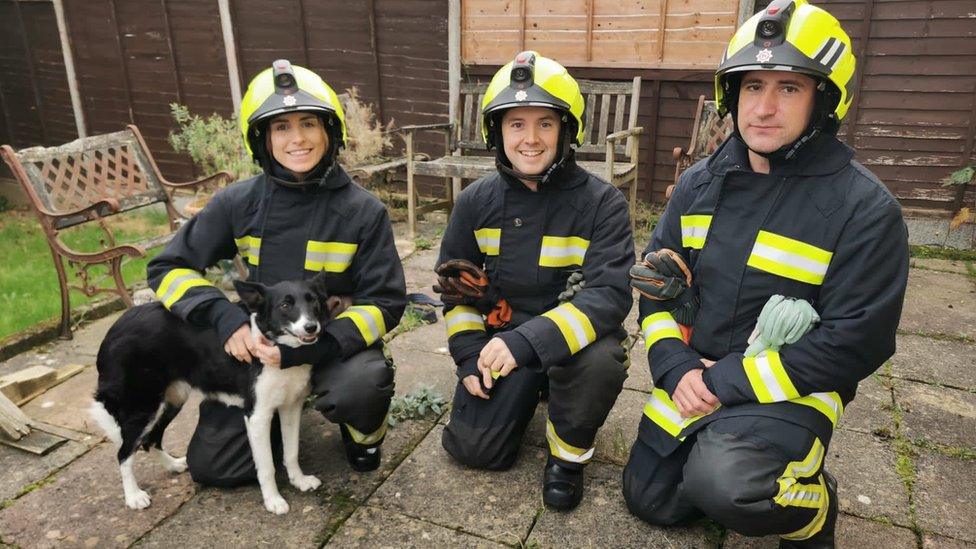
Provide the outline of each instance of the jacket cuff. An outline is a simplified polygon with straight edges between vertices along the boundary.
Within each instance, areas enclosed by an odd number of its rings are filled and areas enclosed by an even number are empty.
[[[715,363],[712,367],[706,368],[703,374],[703,381],[712,393],[717,396],[720,402],[726,406],[756,401],[743,366],[743,355],[739,353],[731,353]]]
[[[477,366],[478,356],[474,356],[463,361],[458,366],[456,371],[459,381],[470,375],[480,375]]]
[[[323,332],[316,343],[311,345],[304,345],[297,347],[292,347],[285,345],[278,345],[281,356],[281,367],[282,369],[305,364],[315,365],[337,356],[339,352],[339,347],[334,337]]]
[[[225,344],[234,332],[238,330],[241,325],[247,325],[250,321],[246,312],[240,307],[225,299],[215,299],[209,306],[206,313],[208,324],[216,329],[221,345]]]
[[[540,367],[539,358],[533,347],[525,337],[516,331],[509,331],[499,333],[494,335],[504,342],[513,356],[518,367],[526,367],[536,369]]]

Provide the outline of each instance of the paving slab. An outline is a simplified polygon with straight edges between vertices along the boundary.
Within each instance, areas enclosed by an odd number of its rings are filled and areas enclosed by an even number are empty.
[[[960,341],[944,340],[910,334],[899,334],[896,353],[892,358],[891,376],[903,379],[939,384],[972,391],[976,391],[976,345]]]
[[[887,549],[915,549],[917,544],[914,532],[906,528],[882,523],[855,517],[841,513],[838,517],[838,521],[835,539],[838,548],[864,548],[883,547]],[[734,532],[730,532],[723,544],[723,549],[772,549],[777,547],[779,542],[779,536],[769,536],[754,538],[742,536]]]
[[[490,548],[500,548],[508,546],[462,532],[406,516],[402,514],[366,505],[356,510],[328,542],[325,546],[344,547],[392,548],[463,547]]]
[[[423,293],[434,296],[432,286],[436,281],[436,276],[434,272],[434,268],[439,255],[439,245],[435,245],[434,247],[426,250],[416,250],[403,263],[408,293]],[[437,244],[439,244],[439,239],[427,239]]]
[[[895,524],[910,526],[908,492],[895,471],[896,456],[888,442],[868,434],[839,429],[835,431],[829,449],[829,455],[825,467],[836,477],[838,484],[838,497],[841,511],[866,518],[886,518]]]
[[[911,439],[926,439],[932,442],[967,448],[976,450],[976,394],[971,392],[905,381],[896,385],[894,389],[895,399],[904,411],[901,424],[903,432]]]
[[[596,459],[614,463],[622,466],[627,462],[632,444],[636,440],[637,430],[644,406],[648,398],[647,394],[625,388],[618,397],[605,423],[598,432],[594,443]],[[544,401],[538,406],[526,432],[525,443],[548,450],[548,444],[546,439],[547,405]]]
[[[441,447],[442,426],[437,425],[422,442],[369,500],[370,505],[409,516],[444,527],[487,538],[500,543],[516,545],[526,537],[538,511],[542,508],[540,491],[541,477],[546,455],[542,449],[523,445],[522,453],[512,468],[507,471],[481,471],[467,468],[455,462]]]
[[[101,437],[104,433],[90,417],[89,413],[97,383],[97,373],[93,361],[79,373],[45,392],[24,405],[22,409],[30,417],[44,422]]]
[[[361,504],[396,467],[399,462],[429,428],[434,420],[401,422],[389,430],[383,447],[384,457],[379,470],[363,474],[352,471],[346,462],[338,428],[316,411],[309,409],[303,412],[300,453],[299,459],[304,472],[318,477],[324,484],[313,492],[300,492],[289,485],[285,473],[278,471],[278,487],[291,508],[290,512],[282,516],[273,515],[264,509],[260,489],[256,483],[232,489],[202,488],[172,517],[145,537],[142,542],[150,546],[170,547],[179,545],[225,547],[269,544],[306,547],[320,545],[333,525],[350,514],[355,506]]]
[[[62,444],[46,455],[40,456],[5,445],[0,445],[0,470],[4,472],[0,477],[0,503],[12,499],[30,485],[39,482],[64,467],[89,450],[96,439],[89,436],[89,443],[69,440]]]
[[[644,349],[644,343],[643,339],[638,339],[635,343],[630,352],[630,358],[631,362],[628,372],[628,376],[624,384],[624,388],[642,391],[649,394],[653,388],[653,381],[648,363],[647,354]]]
[[[388,344],[395,352],[399,349],[409,349],[440,354],[450,358],[447,340],[446,327],[440,311],[437,312],[438,322],[433,324],[427,324],[398,335]],[[395,360],[398,355],[394,354]]]
[[[422,386],[430,386],[442,396],[446,402],[450,402],[457,382],[454,361],[448,356],[443,354],[426,352],[408,348],[399,348],[395,345],[390,345],[396,366],[396,394],[403,395],[413,392]]]
[[[976,337],[976,283],[969,276],[918,269],[910,269],[907,292],[899,327],[903,331],[911,333],[935,333],[972,338]]]
[[[918,525],[927,531],[970,542],[976,542],[976,500],[973,496],[976,491],[976,462],[947,457],[936,453],[922,452],[916,460],[916,482],[914,488],[914,497]]]
[[[65,545],[111,546],[127,546],[138,539],[171,514],[195,491],[188,474],[175,475],[164,470],[154,459],[136,459],[135,472],[141,486],[154,498],[149,508],[137,511],[129,509],[124,504],[114,445],[103,443],[64,469],[49,483],[17,499],[12,506],[0,512],[0,535],[6,542],[29,547],[51,547]]]
[[[0,375],[21,370],[34,365],[42,365],[54,368],[68,364],[94,364],[97,351],[106,332],[123,312],[118,311],[96,320],[75,331],[73,339],[68,341],[57,339],[15,356],[0,364]]]
[[[848,429],[868,433],[883,429],[890,433],[894,431],[892,406],[893,402],[891,390],[883,384],[883,380],[873,375],[860,382],[855,399],[845,407],[843,415],[839,425],[840,429]]]
[[[702,526],[690,527],[660,528],[649,525],[630,514],[623,499],[621,484],[622,467],[608,464],[595,463],[587,467],[586,492],[580,506],[571,512],[560,512],[547,509],[542,512],[528,538],[525,546],[550,547],[692,547],[701,548],[717,546],[716,540],[710,539],[706,530]]]
[[[923,549],[971,549],[976,548],[976,543],[957,539],[949,538],[933,534],[924,534],[922,541],[922,545]]]

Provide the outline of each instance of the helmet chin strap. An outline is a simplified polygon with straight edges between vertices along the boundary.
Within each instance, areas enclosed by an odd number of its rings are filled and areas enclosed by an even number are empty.
[[[567,124],[563,122],[560,132],[556,159],[546,170],[538,174],[526,174],[514,168],[510,160],[505,153],[500,129],[496,124],[496,135],[494,141],[503,145],[496,147],[496,169],[520,180],[535,182],[541,187],[547,184],[555,174],[559,173],[569,160],[574,159],[574,151],[571,146],[571,139]]]

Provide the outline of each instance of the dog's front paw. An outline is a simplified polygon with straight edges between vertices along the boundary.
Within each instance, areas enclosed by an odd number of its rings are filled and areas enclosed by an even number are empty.
[[[264,502],[265,506],[268,511],[277,515],[286,514],[289,510],[289,506],[285,500],[279,495],[264,498]]]
[[[175,458],[166,466],[167,470],[173,473],[182,473],[186,471],[188,467],[187,464],[186,457],[179,458]]]
[[[302,492],[316,489],[321,485],[321,481],[316,477],[312,475],[301,475],[290,479],[291,484]]]
[[[132,509],[143,509],[149,507],[151,503],[151,499],[147,492],[143,490],[139,490],[131,494],[127,494],[125,497],[125,501],[127,506]]]

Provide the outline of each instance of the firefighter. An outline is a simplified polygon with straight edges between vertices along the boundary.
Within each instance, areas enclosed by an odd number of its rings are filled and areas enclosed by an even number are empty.
[[[188,221],[161,253],[148,264],[148,282],[166,308],[195,326],[214,328],[227,353],[248,364],[257,356],[265,366],[284,368],[303,363],[313,363],[314,406],[329,420],[339,424],[349,464],[359,472],[378,468],[388,409],[393,392],[393,367],[382,354],[381,337],[398,323],[405,306],[405,282],[386,209],[380,201],[351,181],[336,159],[347,137],[343,113],[335,92],[314,72],[279,59],[252,80],[241,103],[240,124],[246,148],[263,172],[218,192],[202,211]],[[280,281],[306,279],[324,270],[329,294],[343,296],[348,307],[326,326],[315,345],[294,349],[251,340],[248,317],[204,277],[204,269],[239,253],[249,267],[249,280],[271,285]],[[210,485],[231,486],[255,480],[256,474],[246,434],[242,408],[207,399],[200,406],[200,420],[187,451],[188,468],[195,481]]]
[[[489,84],[482,104],[483,136],[489,148],[495,148],[497,172],[478,180],[460,193],[443,238],[437,270],[445,312],[450,352],[459,369],[451,419],[443,434],[442,445],[457,461],[475,468],[503,470],[514,464],[523,435],[543,392],[548,392],[547,437],[550,453],[543,477],[543,501],[553,509],[572,510],[583,496],[583,468],[593,455],[593,441],[622,388],[626,376],[627,354],[621,345],[625,335],[621,325],[633,303],[626,276],[634,255],[627,204],[620,191],[576,165],[573,146],[583,142],[584,100],[575,81],[559,63],[528,50],[500,69]],[[568,280],[579,282],[581,272],[586,284],[559,301]]]
[[[828,444],[845,406],[853,399],[858,383],[892,357],[908,272],[907,232],[898,202],[872,173],[852,159],[854,152],[834,136],[851,103],[855,62],[849,38],[833,15],[802,0],[776,0],[745,23],[732,38],[713,79],[720,113],[731,113],[735,130],[716,152],[685,171],[646,249],[647,263],[635,266],[633,284],[642,293],[639,312],[654,384],[623,477],[623,492],[630,512],[654,525],[673,525],[704,515],[746,536],[780,535],[780,547],[833,547],[838,507],[835,479],[823,470]],[[788,345],[764,347],[755,357],[745,351],[755,327],[757,334],[769,328],[763,306],[777,306],[785,301],[813,309],[806,316],[813,322]],[[687,343],[676,317],[686,324]]]

